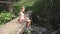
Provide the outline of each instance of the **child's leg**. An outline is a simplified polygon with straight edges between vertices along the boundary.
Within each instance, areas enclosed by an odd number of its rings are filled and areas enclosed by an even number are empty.
[[[31,20],[29,19],[27,20],[28,24],[27,22],[27,27],[28,29],[31,25]]]

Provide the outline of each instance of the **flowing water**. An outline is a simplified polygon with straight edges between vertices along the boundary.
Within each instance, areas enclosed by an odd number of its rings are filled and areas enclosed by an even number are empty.
[[[48,31],[44,28],[36,26],[32,26],[32,28],[30,29],[33,29],[29,31],[31,31],[29,34],[50,34],[46,32]],[[23,34],[27,34],[29,33],[27,32],[23,32]]]

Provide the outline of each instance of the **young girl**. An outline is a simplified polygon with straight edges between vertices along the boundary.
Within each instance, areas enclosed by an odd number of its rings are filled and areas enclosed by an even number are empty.
[[[20,17],[19,22],[22,23],[27,19],[27,26],[25,27],[29,28],[31,24],[31,20],[29,18],[25,17],[25,7],[23,5],[20,12]]]
[[[23,5],[20,12],[20,21],[18,22],[22,23],[23,23],[23,22],[25,19],[25,9]]]

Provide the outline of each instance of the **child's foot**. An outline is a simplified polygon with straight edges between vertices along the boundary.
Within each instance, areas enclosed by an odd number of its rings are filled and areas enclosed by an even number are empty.
[[[30,27],[28,28],[26,29],[30,31],[34,30]]]

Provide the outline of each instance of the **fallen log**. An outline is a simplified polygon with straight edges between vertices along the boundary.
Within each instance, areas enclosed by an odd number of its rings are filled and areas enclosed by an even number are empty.
[[[14,19],[13,20],[7,23],[1,28],[0,29],[0,34],[22,34],[24,30],[25,25],[24,24],[20,24],[18,21],[19,17],[18,17]]]

